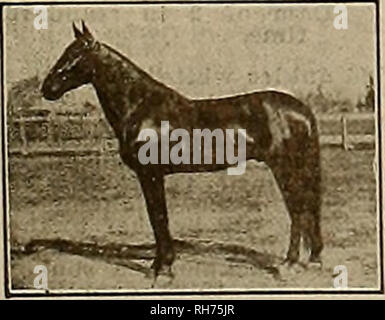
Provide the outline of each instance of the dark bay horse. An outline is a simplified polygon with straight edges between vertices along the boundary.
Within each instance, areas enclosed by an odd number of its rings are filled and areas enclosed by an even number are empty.
[[[158,274],[171,274],[171,266],[175,258],[172,238],[169,231],[164,182],[166,175],[181,172],[192,172],[213,171],[229,167],[230,163],[218,164],[141,164],[138,160],[138,150],[144,142],[138,141],[139,132],[144,128],[152,128],[159,131],[162,120],[167,120],[172,128],[183,128],[191,132],[193,128],[243,128],[247,130],[247,160],[255,160],[265,162],[271,170],[282,194],[291,219],[290,243],[285,261],[289,264],[298,262],[301,236],[309,249],[311,262],[320,262],[320,255],[323,247],[320,226],[321,186],[320,151],[317,125],[314,116],[308,106],[286,93],[275,91],[263,91],[216,99],[191,100],[156,80],[120,53],[109,46],[96,41],[82,21],[82,32],[73,24],[75,39],[65,50],[45,79],[42,88],[43,96],[49,100],[57,100],[65,93],[78,87],[89,83],[93,85],[106,117],[113,129],[119,142],[121,160],[135,172],[140,183],[156,242],[156,257],[153,263],[155,279]]]

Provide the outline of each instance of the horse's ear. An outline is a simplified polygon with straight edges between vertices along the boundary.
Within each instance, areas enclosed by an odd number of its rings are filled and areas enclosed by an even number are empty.
[[[75,38],[77,38],[77,39],[81,37],[82,35],[81,31],[77,28],[74,22],[73,23],[72,25],[73,29]]]
[[[83,35],[89,37],[91,37],[92,39],[92,35],[86,25],[84,21],[82,20],[81,19],[82,25]]]

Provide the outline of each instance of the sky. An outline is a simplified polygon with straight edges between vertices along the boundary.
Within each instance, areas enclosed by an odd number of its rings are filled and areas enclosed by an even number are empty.
[[[369,4],[348,4],[348,30],[335,30],[333,23],[336,15],[333,11],[334,5],[236,5],[203,4],[199,5],[146,5],[48,6],[48,28],[40,30],[34,28],[35,14],[32,7],[9,7],[4,11],[6,60],[5,80],[7,85],[15,81],[37,75],[44,77],[68,44],[74,40],[71,24],[84,19],[97,40],[111,45],[156,78],[190,98],[217,97],[272,88],[290,92],[300,97],[315,91],[321,86],[323,92],[330,96],[355,101],[364,91],[369,75],[375,72],[375,7]],[[70,94],[95,97],[89,86]]]

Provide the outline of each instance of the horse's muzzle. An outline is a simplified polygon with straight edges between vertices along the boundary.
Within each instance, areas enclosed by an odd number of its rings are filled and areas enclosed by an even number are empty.
[[[48,81],[44,81],[41,90],[42,94],[45,99],[51,101],[59,99],[62,95],[62,94],[55,85],[50,84]]]

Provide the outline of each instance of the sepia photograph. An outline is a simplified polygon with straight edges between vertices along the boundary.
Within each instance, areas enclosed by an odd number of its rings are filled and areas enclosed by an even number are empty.
[[[361,293],[374,294],[383,292],[381,145],[378,3],[256,3],[165,2],[104,4],[75,2],[42,4],[19,3],[3,5],[2,105],[3,115],[3,190],[5,290],[9,296],[124,295],[272,295]]]

